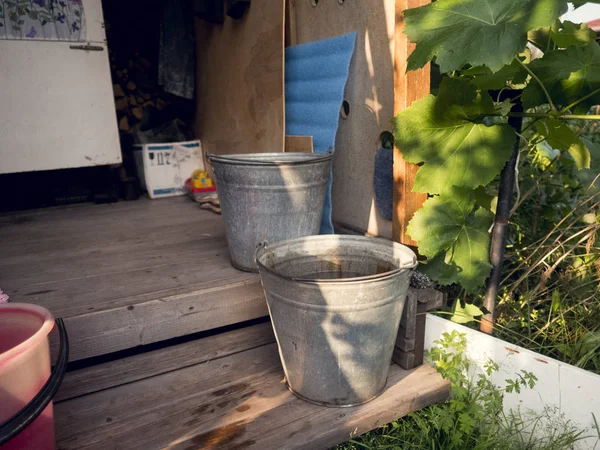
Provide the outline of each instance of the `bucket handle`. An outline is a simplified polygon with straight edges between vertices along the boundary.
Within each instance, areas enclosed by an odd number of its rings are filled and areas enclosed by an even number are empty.
[[[12,417],[5,423],[0,426],[0,446],[7,442],[19,433],[34,421],[44,410],[51,401],[56,393],[64,377],[68,361],[69,351],[68,335],[62,319],[58,318],[55,322],[60,338],[60,344],[57,361],[51,375],[37,395],[22,409]]]
[[[256,248],[254,254],[254,261],[255,265],[258,265],[258,261],[257,256],[259,250],[262,249],[267,249],[269,245],[269,242],[266,240],[262,240],[264,241],[260,241],[256,246]]]

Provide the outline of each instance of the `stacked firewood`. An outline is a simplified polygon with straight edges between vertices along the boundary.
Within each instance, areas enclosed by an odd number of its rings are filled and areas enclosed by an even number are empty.
[[[119,128],[123,132],[129,132],[147,129],[152,126],[155,118],[168,107],[168,97],[156,83],[152,74],[156,72],[149,60],[137,54],[128,61],[127,67],[117,67],[115,62],[111,61],[113,80],[113,88]]]

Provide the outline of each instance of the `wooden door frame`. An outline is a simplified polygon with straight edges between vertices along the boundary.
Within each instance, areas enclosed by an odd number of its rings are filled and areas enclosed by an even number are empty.
[[[430,64],[421,69],[406,73],[408,55],[414,50],[415,45],[411,43],[403,32],[404,24],[403,12],[407,9],[427,5],[431,0],[396,0],[395,9],[394,82],[394,116],[410,106],[413,102],[422,98],[430,93]],[[427,198],[427,194],[412,192],[415,177],[419,167],[403,160],[400,149],[394,148],[394,172],[393,219],[393,240],[407,245],[416,246],[416,242],[411,239],[406,233],[406,227],[416,211],[420,208]]]

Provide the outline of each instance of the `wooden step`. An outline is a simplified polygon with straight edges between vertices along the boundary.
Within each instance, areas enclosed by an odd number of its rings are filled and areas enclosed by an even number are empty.
[[[407,371],[395,365],[391,366],[385,392],[372,402],[353,408],[326,408],[307,403],[297,398],[287,390],[270,323],[265,323],[84,369],[67,374],[55,405],[57,445],[59,449],[153,449],[162,448],[185,449],[326,449],[433,403],[446,400],[450,385],[431,367],[423,366]]]
[[[48,308],[55,316],[64,318],[71,340],[70,361],[101,355],[266,316],[267,310],[258,275],[237,271],[230,264],[222,217],[205,211],[185,196],[156,200],[142,199],[138,201],[99,205],[86,204],[0,214],[0,245],[3,254],[0,260],[1,288],[16,302],[34,303]]]

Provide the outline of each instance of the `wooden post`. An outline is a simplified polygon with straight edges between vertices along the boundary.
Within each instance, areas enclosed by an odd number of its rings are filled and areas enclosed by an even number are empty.
[[[396,0],[395,9],[395,39],[394,62],[394,116],[408,107],[415,101],[420,99],[430,93],[430,71],[429,64],[424,68],[406,73],[408,55],[413,51],[415,45],[411,43],[403,32],[404,24],[403,14],[404,10],[429,4],[430,0]],[[412,192],[414,179],[419,168],[415,165],[404,161],[400,150],[394,148],[394,192],[393,239],[404,244],[416,246],[416,242],[409,238],[406,234],[406,226],[415,213],[422,205],[427,198],[426,194]]]

